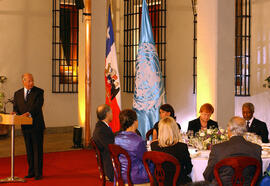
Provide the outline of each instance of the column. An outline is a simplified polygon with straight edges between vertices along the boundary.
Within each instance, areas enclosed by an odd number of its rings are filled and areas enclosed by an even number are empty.
[[[234,9],[235,5],[234,0],[198,0],[198,47],[197,54],[198,58],[197,63],[197,113],[201,105],[205,103],[211,103],[215,109],[212,119],[217,120],[220,127],[225,128],[229,119],[234,115],[234,50],[235,18],[235,14]]]

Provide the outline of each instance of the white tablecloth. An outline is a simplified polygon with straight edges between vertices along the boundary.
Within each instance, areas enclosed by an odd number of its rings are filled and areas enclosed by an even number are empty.
[[[199,157],[193,158],[192,157],[192,162],[193,166],[191,174],[191,177],[193,182],[198,181],[202,181],[204,180],[203,173],[206,167],[207,167],[208,159],[208,158],[210,151],[202,151],[202,152]],[[270,157],[262,157],[263,165],[262,171],[264,172],[267,168],[270,162]]]

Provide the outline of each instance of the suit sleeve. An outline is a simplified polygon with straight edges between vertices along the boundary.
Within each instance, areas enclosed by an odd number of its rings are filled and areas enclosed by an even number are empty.
[[[219,122],[215,122],[215,127],[218,128],[219,128],[218,123]]]
[[[112,134],[107,133],[103,132],[100,132],[100,134],[98,138],[99,138],[98,140],[99,144],[100,142],[102,146],[103,147],[108,151],[109,151],[108,144],[114,144],[114,135]]]
[[[29,113],[33,116],[34,116],[39,113],[42,109],[42,108],[44,101],[44,92],[42,89],[37,95],[34,100],[34,102],[29,111]]]
[[[268,137],[268,131],[266,123],[263,122],[261,126],[262,126],[261,135],[263,144],[264,143],[268,143],[269,142]]]
[[[13,112],[19,113],[17,99],[17,95],[15,91],[14,96],[14,101],[13,108]]]
[[[217,162],[216,155],[216,151],[214,145],[210,153],[208,161],[208,164],[203,174],[204,177],[206,181],[207,181],[211,182],[214,178],[214,167]]]
[[[187,174],[191,173],[193,165],[192,164],[190,156],[187,145],[185,144],[184,148],[185,160],[184,159],[186,172]]]
[[[191,122],[189,120],[188,129],[187,131],[192,130],[193,130],[191,124]]]

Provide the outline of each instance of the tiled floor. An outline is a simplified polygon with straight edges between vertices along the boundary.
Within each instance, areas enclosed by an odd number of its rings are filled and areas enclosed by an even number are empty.
[[[44,137],[44,152],[52,152],[63,151],[72,150],[73,140],[73,132],[65,132],[63,133],[45,134]],[[10,145],[11,141],[10,137],[0,138],[0,139],[0,157],[6,157],[10,156],[10,149],[11,149]],[[16,136],[15,139],[15,155],[21,155],[26,154],[25,150],[25,146],[23,136]]]

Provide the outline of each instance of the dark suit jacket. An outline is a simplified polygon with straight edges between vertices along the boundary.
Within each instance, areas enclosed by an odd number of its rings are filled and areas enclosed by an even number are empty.
[[[95,127],[93,134],[93,139],[95,142],[97,146],[100,151],[103,164],[104,168],[105,174],[112,182],[113,180],[113,171],[112,162],[110,156],[109,147],[108,149],[108,144],[113,144],[114,142],[114,135],[112,131],[104,122],[100,121],[98,121]]]
[[[189,120],[188,130],[192,130],[194,135],[198,132],[201,128],[200,118],[197,118],[197,119],[190,121]],[[210,119],[209,121],[208,119],[207,125],[208,130],[210,128],[218,128],[218,124],[217,122]]]
[[[250,126],[248,130],[248,132],[255,133],[259,136],[261,136],[262,140],[263,143],[267,143],[269,142],[268,137],[268,130],[265,122],[263,122],[255,118],[254,117],[253,121]]]
[[[209,157],[208,164],[203,174],[205,179],[206,180],[211,182],[212,181],[217,182],[214,179],[214,175],[213,173],[215,164],[219,162],[221,160],[225,158],[236,156],[247,156],[255,158],[262,162],[261,157],[261,147],[258,145],[247,141],[241,136],[233,136],[229,141],[218,144],[213,146]],[[233,172],[232,168],[228,167],[224,167],[220,169],[220,177],[223,183],[227,183],[224,185],[230,185],[231,179],[232,174],[233,176]],[[254,168],[250,168],[244,170],[245,185],[250,185],[251,180],[253,175],[254,175]]]
[[[30,113],[32,118],[33,118],[33,122],[32,125],[22,125],[22,130],[31,129],[44,130],[45,128],[44,118],[43,115],[42,108],[44,101],[44,92],[43,90],[39,88],[34,86],[31,90],[28,96],[28,101],[26,102],[24,98],[24,88],[21,89],[15,92],[14,96],[14,100],[13,111],[17,113],[19,115],[29,112]]]
[[[155,151],[159,151],[167,153],[175,157],[179,162],[181,167],[180,174],[179,179],[178,177],[177,185],[186,183],[191,182],[191,180],[187,175],[191,172],[193,165],[192,165],[190,156],[187,145],[183,143],[179,142],[176,144],[172,146],[166,147],[161,147],[158,145],[158,141],[155,141],[151,143],[151,150]],[[168,164],[164,164],[163,166],[165,170],[165,185],[168,186],[172,185],[172,184],[169,180],[173,181],[173,176],[175,172],[175,169],[173,165]]]

